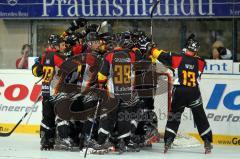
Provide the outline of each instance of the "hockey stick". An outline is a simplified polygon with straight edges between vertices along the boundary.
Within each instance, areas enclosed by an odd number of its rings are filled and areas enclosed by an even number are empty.
[[[157,0],[153,6],[151,12],[150,17],[151,15],[151,29],[150,27],[151,35],[151,41],[153,44],[153,14],[156,8],[160,1],[161,0]]]
[[[6,133],[1,133],[0,131],[0,137],[7,137],[11,135],[18,126],[29,113],[31,111],[27,111],[24,115],[14,127],[11,131]],[[41,98],[41,95],[39,95],[39,96],[32,106],[31,105],[31,109],[32,107],[31,112],[33,108],[40,100]]]
[[[84,158],[86,158],[87,153],[89,146],[89,142],[91,138],[94,126],[94,124],[96,121],[98,111],[100,103],[99,99],[98,101],[94,115],[93,121],[90,132],[87,142],[86,150],[85,151]]]
[[[34,83],[37,84],[42,81],[43,77],[44,78],[44,74],[37,82]]]

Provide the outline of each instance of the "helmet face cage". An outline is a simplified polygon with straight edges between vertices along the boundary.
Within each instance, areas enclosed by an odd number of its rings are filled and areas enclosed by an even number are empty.
[[[89,41],[96,41],[100,40],[97,32],[89,32],[86,37],[86,40]]]
[[[74,34],[72,34],[68,36],[66,40],[66,43],[72,46],[75,45],[78,40],[78,37]]]
[[[194,52],[198,52],[198,51],[200,47],[200,46],[199,42],[193,39],[190,39],[187,43],[187,44],[186,48],[191,51]]]
[[[55,46],[60,44],[60,43],[64,41],[59,35],[55,34],[51,34],[48,39],[48,44],[51,45]]]
[[[123,35],[124,34],[118,33],[114,34],[112,36],[111,42],[114,47],[119,46],[119,47],[123,47],[124,45],[125,38],[124,40]]]
[[[132,39],[132,33],[128,31],[124,32],[123,31],[121,38],[122,36],[123,43],[123,47],[126,48],[130,49],[134,47],[134,43]]]
[[[146,52],[147,45],[150,43],[150,38],[148,38],[144,33],[140,33],[142,34],[140,35],[137,43],[139,48],[140,48],[140,50],[142,53],[143,54],[147,53]]]

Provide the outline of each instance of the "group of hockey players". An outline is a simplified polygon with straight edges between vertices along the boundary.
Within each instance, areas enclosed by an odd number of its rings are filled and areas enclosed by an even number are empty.
[[[150,38],[143,32],[139,31],[131,32],[127,31],[120,33],[111,33],[104,31],[104,27],[109,27],[105,20],[102,24],[89,24],[86,19],[79,18],[73,21],[68,29],[62,34],[51,34],[48,39],[48,46],[42,56],[38,58],[32,68],[32,72],[34,76],[41,77],[42,83],[42,119],[40,127],[41,146],[41,150],[81,150],[88,148],[91,153],[100,154],[110,152],[137,152],[144,147],[151,147],[152,143],[159,141],[160,136],[157,129],[157,117],[154,111],[154,97],[157,87],[158,80],[153,66],[159,61],[168,67],[173,71],[173,92],[171,109],[166,127],[164,139],[165,145],[165,153],[170,148],[177,133],[178,128],[181,119],[175,118],[187,107],[192,110],[196,125],[205,145],[206,153],[211,152],[212,133],[203,109],[201,95],[198,86],[205,63],[202,59],[196,56],[199,46],[199,44],[192,35],[187,39],[186,46],[181,53],[177,54],[157,49],[155,44],[152,43]],[[76,30],[82,29],[81,33]]]

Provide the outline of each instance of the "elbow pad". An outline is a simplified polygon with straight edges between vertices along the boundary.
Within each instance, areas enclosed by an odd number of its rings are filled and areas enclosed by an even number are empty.
[[[43,74],[43,66],[41,64],[37,63],[35,63],[32,67],[32,74],[36,77],[41,77]]]

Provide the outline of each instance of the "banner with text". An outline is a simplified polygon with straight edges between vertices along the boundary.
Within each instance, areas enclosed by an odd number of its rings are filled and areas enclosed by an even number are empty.
[[[233,65],[233,74],[240,74],[240,62],[234,62]]]
[[[56,19],[71,18],[82,17],[98,19],[115,19],[117,18],[122,19],[126,18],[131,19],[150,19],[150,14],[154,4],[158,0],[1,0],[0,5],[0,18],[9,19],[23,18],[26,19],[30,18],[33,19],[47,19],[51,18]],[[236,18],[240,16],[240,0],[173,0],[160,0],[159,4],[154,12],[154,18],[197,18],[195,17],[204,18]]]
[[[204,70],[204,73],[215,74],[232,74],[233,72],[233,61],[231,60],[206,60],[206,66]]]
[[[239,83],[240,79],[239,75],[217,75],[203,74],[200,87],[202,94],[204,108],[214,134],[214,144],[236,145],[240,146],[237,141],[240,140],[240,129],[239,125],[240,121],[240,87]],[[0,132],[9,132],[25,113],[27,111],[33,110],[31,116],[29,119],[30,113],[16,130],[19,133],[38,133],[41,120],[41,115],[42,105],[39,101],[33,108],[32,106],[38,97],[41,91],[41,86],[33,84],[39,79],[34,77],[33,77],[30,70],[0,70]],[[167,106],[167,96],[161,95],[155,97],[155,110],[158,117],[159,132],[164,132],[167,116],[167,108],[164,108],[164,105],[160,104],[164,101]],[[186,109],[182,116],[182,120],[180,128],[180,131],[193,134],[197,137],[197,130],[194,126],[193,118],[190,109]]]
[[[39,131],[39,126],[41,119],[42,104],[40,100],[35,106],[34,104],[41,92],[41,85],[35,85],[35,83],[38,79],[33,76],[30,70],[0,70],[0,131],[9,132],[27,111],[31,111],[33,112],[28,114],[28,115],[18,128],[16,131],[23,133],[35,133]]]

